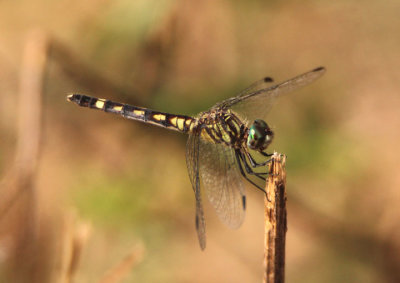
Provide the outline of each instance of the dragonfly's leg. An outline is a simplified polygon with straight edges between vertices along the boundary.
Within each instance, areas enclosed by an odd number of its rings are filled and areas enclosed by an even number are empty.
[[[244,153],[240,151],[239,153],[240,155],[241,160],[242,160],[247,173],[249,174],[256,175],[253,173],[255,173],[252,169],[248,163],[248,162]],[[251,161],[250,162],[251,164]]]
[[[268,163],[272,160],[270,159],[269,159],[263,163],[260,164],[256,163],[251,155],[251,154],[246,151],[245,151],[248,158],[253,168],[259,167]],[[246,170],[249,174],[257,175],[255,176],[263,175],[267,175],[271,174],[267,171],[268,172],[254,172],[248,165],[248,169],[247,167]],[[243,153],[242,152],[242,157],[243,161],[247,164],[246,160],[247,161]],[[265,178],[261,177],[262,178],[265,180]]]
[[[256,184],[248,178],[244,171],[241,163],[241,159],[245,160],[243,162],[250,172],[248,173],[254,175],[264,180],[266,179],[262,177],[255,174],[255,172],[251,170],[251,169],[248,165],[245,157],[242,152],[238,151],[236,151],[235,154],[241,173],[246,179],[258,189],[265,193],[265,195],[267,199],[267,201],[271,201],[268,197],[267,191]],[[261,174],[269,174],[267,173],[258,173]],[[247,172],[247,169],[246,170]]]
[[[251,175],[257,176],[259,178],[265,181],[266,179],[267,178],[262,175],[274,176],[273,175],[273,174],[269,172],[254,172],[250,167],[250,169],[247,173]]]
[[[241,161],[240,152],[236,151],[235,154],[238,165],[241,173],[244,178],[252,184],[258,189],[265,193],[266,195],[266,191],[262,188],[256,184],[251,180],[248,177],[244,171],[242,166]]]
[[[264,162],[260,163],[257,163],[252,156],[248,151],[245,151],[246,154],[249,160],[252,167],[255,168],[259,167],[264,166],[270,162],[271,160],[271,158],[270,158]],[[264,154],[262,155],[267,156],[269,155],[265,155]]]
[[[241,160],[242,160],[247,173],[252,173],[253,171],[249,165],[247,161],[246,157],[241,150],[239,153]]]
[[[262,151],[260,151],[260,154],[264,155],[262,156],[270,157],[274,155],[273,153],[266,153]]]
[[[271,175],[271,173],[267,172],[257,172],[258,175]]]
[[[258,164],[254,159],[249,152],[245,150],[246,155],[248,158],[252,167],[255,168],[259,165]]]
[[[253,175],[263,180],[264,181],[267,179],[263,176],[261,175],[265,175],[269,173],[259,172],[254,172],[247,162],[246,156],[241,152],[239,152],[241,158],[245,166],[245,168],[248,174]]]
[[[270,153],[270,154],[264,152],[260,152],[263,156],[270,157],[274,155],[274,153]],[[273,159],[271,158],[266,161],[269,162]],[[280,153],[280,157],[282,157],[285,155],[281,154]],[[273,175],[275,174],[268,173],[267,174]]]

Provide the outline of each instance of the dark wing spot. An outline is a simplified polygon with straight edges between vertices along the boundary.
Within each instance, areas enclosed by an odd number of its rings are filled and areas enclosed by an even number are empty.
[[[265,77],[263,80],[265,81],[263,82],[269,83],[274,81],[273,78],[269,77]]]
[[[243,195],[242,198],[242,202],[243,210],[246,210],[246,196]]]
[[[196,229],[199,229],[199,218],[197,214],[196,213],[195,221]]]
[[[316,68],[312,71],[315,72],[325,70],[325,68],[323,67],[319,67],[317,68]]]

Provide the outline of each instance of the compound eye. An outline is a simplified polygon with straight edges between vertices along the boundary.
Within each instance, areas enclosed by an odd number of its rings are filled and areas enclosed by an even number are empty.
[[[247,141],[247,146],[251,149],[257,149],[262,145],[265,138],[265,135],[261,129],[261,131],[256,123],[252,123],[254,124],[250,127],[248,136]]]
[[[266,122],[262,120],[257,119],[253,123],[249,129],[249,132],[247,140],[247,145],[250,149],[257,150],[263,150],[272,142],[273,134]]]

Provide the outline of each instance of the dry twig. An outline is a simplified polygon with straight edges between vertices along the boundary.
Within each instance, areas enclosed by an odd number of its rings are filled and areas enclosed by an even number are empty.
[[[265,235],[264,258],[264,266],[265,270],[264,277],[264,282],[269,283],[273,283],[284,282],[285,258],[285,237],[287,229],[286,195],[285,184],[286,186],[286,178],[285,165],[286,157],[276,153],[272,157],[270,168],[270,174],[267,180],[266,188],[265,207]]]

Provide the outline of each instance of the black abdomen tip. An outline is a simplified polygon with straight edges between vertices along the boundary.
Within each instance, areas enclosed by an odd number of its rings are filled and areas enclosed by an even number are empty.
[[[94,99],[92,97],[80,94],[72,94],[67,96],[67,101],[76,103],[77,105],[85,107],[89,107],[90,102]]]
[[[82,95],[78,94],[71,94],[67,96],[67,101],[71,102],[75,102],[76,103],[80,101],[82,97]]]
[[[74,101],[74,94],[71,94],[67,96],[67,101],[72,102]]]

